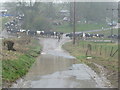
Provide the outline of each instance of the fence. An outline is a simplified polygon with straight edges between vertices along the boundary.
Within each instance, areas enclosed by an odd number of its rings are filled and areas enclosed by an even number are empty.
[[[92,57],[97,56],[107,58],[111,58],[118,59],[118,46],[110,43],[105,44],[107,43],[102,43],[88,42],[81,41],[79,45],[81,49],[81,52],[85,54],[87,56],[94,56]]]

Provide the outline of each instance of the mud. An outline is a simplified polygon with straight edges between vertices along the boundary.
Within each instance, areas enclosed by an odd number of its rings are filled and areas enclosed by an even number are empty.
[[[61,48],[61,47],[64,43],[69,41],[70,40],[64,37],[59,43],[57,39],[49,38],[40,38],[40,43],[42,44],[43,48],[43,50],[40,56],[34,64],[28,73],[24,78],[22,78],[12,85],[12,88],[100,88],[107,87],[102,79],[90,68],[86,65],[81,63],[82,64],[77,64],[77,60],[72,56]]]

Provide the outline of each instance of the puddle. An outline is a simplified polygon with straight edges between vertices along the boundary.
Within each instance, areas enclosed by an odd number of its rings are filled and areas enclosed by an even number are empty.
[[[104,83],[101,80],[96,74],[93,70],[90,69],[87,65],[83,64],[75,64],[76,62],[75,58],[65,51],[61,49],[62,44],[70,40],[65,38],[60,42],[59,43],[57,39],[47,39],[43,38],[39,40],[43,46],[43,50],[41,54],[36,61],[28,73],[24,78],[17,81],[17,84],[13,84],[12,88],[89,88],[104,87]]]
[[[33,66],[28,74],[28,77],[32,78],[30,77],[35,77],[40,75],[44,75],[54,73],[54,72],[68,69],[74,62],[74,59],[70,59],[57,56],[49,55],[41,55],[39,60],[37,60]]]

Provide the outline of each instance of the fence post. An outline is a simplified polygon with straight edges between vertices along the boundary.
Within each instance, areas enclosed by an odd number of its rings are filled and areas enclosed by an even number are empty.
[[[110,56],[112,56],[113,50],[113,46],[111,49]]]
[[[84,47],[84,41],[83,43],[83,49]]]
[[[98,50],[99,46],[100,45],[96,46],[96,54],[98,54]]]
[[[91,56],[91,51],[92,49],[91,44],[88,44],[87,47],[86,56],[88,56],[88,53],[89,51]]]
[[[105,47],[105,57],[107,54],[107,47]]]
[[[95,51],[96,49],[96,44],[95,46]]]
[[[102,46],[101,44],[100,50],[100,54],[101,56]]]

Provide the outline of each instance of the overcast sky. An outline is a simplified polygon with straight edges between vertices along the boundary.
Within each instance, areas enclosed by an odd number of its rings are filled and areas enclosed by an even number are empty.
[[[63,2],[67,1],[66,2],[70,1],[74,2],[72,1],[81,2],[116,2],[120,1],[120,0],[40,0],[36,0],[37,1],[39,2],[42,1],[40,2],[45,2],[58,1],[65,1]],[[23,1],[30,1],[31,0],[27,0],[0,0],[0,2],[10,2]],[[32,0],[31,1],[35,1],[35,0]]]

